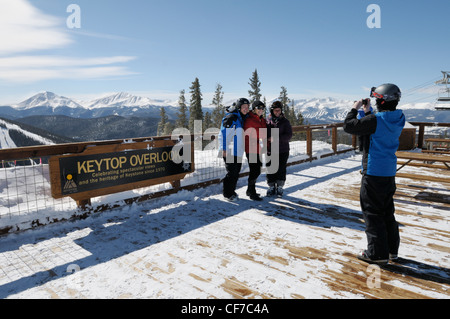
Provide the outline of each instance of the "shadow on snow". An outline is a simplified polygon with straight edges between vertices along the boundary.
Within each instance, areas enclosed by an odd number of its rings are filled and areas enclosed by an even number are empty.
[[[221,194],[222,185],[215,185],[202,190],[202,197],[198,196],[199,191],[186,192],[169,196],[165,198],[147,202],[92,216],[83,221],[67,222],[63,225],[50,225],[41,230],[29,231],[24,234],[4,237],[0,252],[13,251],[26,244],[34,244],[57,237],[63,238],[69,233],[85,228],[90,228],[91,232],[87,236],[74,240],[77,244],[90,253],[90,255],[20,279],[0,286],[0,299],[72,274],[67,271],[69,265],[75,264],[84,269],[100,264],[164,241],[171,239],[253,208],[264,211],[266,215],[294,222],[320,227],[345,227],[364,232],[364,226],[361,212],[337,205],[316,203],[291,196],[296,192],[319,183],[326,182],[338,176],[359,170],[359,165],[348,168],[341,168],[337,171],[322,177],[318,177],[285,189],[285,194],[282,199],[266,199],[260,203],[242,198],[236,203],[231,203],[209,196]],[[302,171],[303,167],[308,168],[329,164],[336,161],[330,158],[314,163],[287,168],[289,173]],[[246,187],[247,178],[241,178],[237,187]],[[179,199],[182,203],[174,204]],[[58,227],[56,231],[53,227]]]

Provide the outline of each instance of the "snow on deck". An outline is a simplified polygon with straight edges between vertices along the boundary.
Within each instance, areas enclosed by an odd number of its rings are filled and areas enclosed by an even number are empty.
[[[245,196],[246,178],[239,179],[238,187],[239,201],[233,204],[222,199],[221,184],[190,192],[184,191],[174,195],[94,215],[85,220],[56,224],[33,230],[0,238],[0,298],[287,298],[450,298],[450,292],[450,193],[448,185],[398,178],[396,199],[397,219],[400,224],[401,236],[400,256],[409,260],[407,271],[399,273],[392,269],[373,267],[355,258],[354,254],[366,247],[364,228],[359,206],[360,155],[340,155],[304,164],[289,167],[284,198],[252,202]],[[262,175],[257,186],[259,192],[265,194],[267,186]],[[428,169],[423,174],[449,174]],[[405,166],[405,172],[417,170]]]

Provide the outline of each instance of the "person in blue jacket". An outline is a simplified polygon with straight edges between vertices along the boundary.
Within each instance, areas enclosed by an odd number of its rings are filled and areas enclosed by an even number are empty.
[[[218,139],[219,143],[219,151],[225,162],[226,174],[225,178],[223,180],[223,196],[230,201],[235,201],[238,197],[235,191],[241,168],[244,151],[244,122],[249,110],[250,101],[245,98],[239,98],[232,106],[227,109],[227,113],[222,121]]]
[[[399,138],[405,124],[405,117],[402,111],[396,109],[401,97],[401,91],[396,85],[388,83],[372,89],[371,96],[376,99],[377,113],[370,112],[370,100],[363,105],[363,100],[356,102],[344,121],[344,129],[347,133],[359,135],[361,142],[360,147],[363,153],[362,166],[362,177],[360,193],[360,203],[366,227],[365,231],[368,243],[367,249],[359,254],[358,258],[370,263],[384,264],[391,260],[397,259],[400,242],[399,230],[394,214],[395,210],[393,198],[396,190],[395,178],[397,167],[397,158],[395,154],[399,146]],[[362,108],[364,112],[364,116],[358,119],[358,112]]]

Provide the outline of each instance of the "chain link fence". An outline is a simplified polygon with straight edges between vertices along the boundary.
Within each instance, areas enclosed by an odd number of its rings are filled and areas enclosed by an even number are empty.
[[[12,228],[16,230],[69,218],[76,215],[79,210],[76,202],[69,197],[54,199],[51,194],[51,190],[48,161],[49,155],[24,159],[0,160],[0,234],[2,229],[11,230],[11,224],[24,224]],[[326,126],[320,127],[314,127],[311,131],[311,142],[312,148],[308,150],[308,138],[305,130],[310,128],[305,127],[295,130],[293,138],[290,144],[290,157],[288,163],[297,163],[318,158],[326,154],[332,154],[353,150],[351,136],[342,132],[342,128],[338,127],[338,143],[333,144],[333,128]],[[213,181],[217,184],[226,174],[224,160],[219,156],[217,148],[217,138],[218,132],[209,134],[206,140],[202,135],[196,137],[200,144],[202,149],[196,149],[194,154],[195,172],[186,176],[181,182],[179,186],[184,187]],[[149,187],[93,198],[91,203],[92,207],[119,203],[123,200],[166,191],[174,188],[173,184],[166,183]],[[247,160],[245,158],[241,171],[243,175],[249,171]]]

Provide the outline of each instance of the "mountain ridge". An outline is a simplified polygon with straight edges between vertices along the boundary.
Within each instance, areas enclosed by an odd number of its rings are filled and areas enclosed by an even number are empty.
[[[169,120],[176,120],[178,111],[177,101],[152,99],[123,92],[114,93],[84,102],[61,96],[49,91],[45,91],[37,94],[17,104],[8,106],[0,106],[0,114],[5,118],[15,119],[39,115],[62,115],[77,118],[99,118],[113,115],[125,117],[144,117],[159,118],[160,110],[164,107]],[[354,101],[338,99],[331,97],[324,98],[310,98],[294,99],[295,112],[301,112],[303,116],[311,124],[334,122],[342,122]],[[435,110],[432,103],[416,103],[414,104],[400,104],[399,108],[403,110],[408,117],[407,121],[450,122],[450,112]],[[205,103],[203,107],[204,112],[212,110],[213,106]]]

